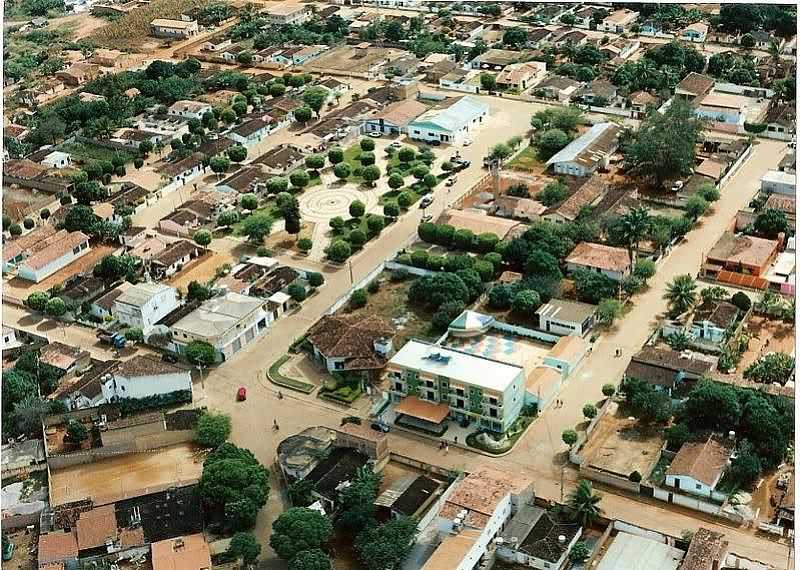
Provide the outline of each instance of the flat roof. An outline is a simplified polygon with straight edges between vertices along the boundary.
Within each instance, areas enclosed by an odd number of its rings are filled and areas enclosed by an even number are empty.
[[[775,182],[794,185],[796,184],[796,173],[791,173],[782,171],[774,170],[770,170],[760,178],[763,181]]]
[[[470,529],[465,529],[456,535],[450,535],[442,541],[420,570],[439,570],[447,568],[457,568],[467,554],[481,535],[481,531]]]
[[[412,339],[408,342],[391,359],[389,364],[415,370],[433,375],[438,375],[479,387],[501,392],[523,372],[522,367],[509,364],[455,350],[449,348]]]
[[[395,408],[396,414],[408,415],[420,419],[436,424],[441,423],[449,414],[449,408],[446,404],[429,402],[421,399],[415,396],[406,396]]]
[[[647,561],[648,570],[677,570],[685,554],[682,550],[654,540],[623,532],[619,532],[598,565],[596,570],[638,570],[641,566],[643,560]]]
[[[226,332],[240,323],[249,315],[260,308],[263,302],[255,298],[231,292],[222,297],[212,298],[204,303],[194,311],[190,313],[172,325],[175,329],[188,332],[203,337],[217,336]]]

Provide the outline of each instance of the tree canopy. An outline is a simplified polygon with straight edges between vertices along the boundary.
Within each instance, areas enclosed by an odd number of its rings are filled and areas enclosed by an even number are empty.
[[[280,515],[272,524],[273,531],[270,537],[270,545],[280,557],[286,560],[291,560],[300,552],[318,549],[327,543],[333,532],[333,525],[328,517],[316,510],[303,507],[292,507]]]

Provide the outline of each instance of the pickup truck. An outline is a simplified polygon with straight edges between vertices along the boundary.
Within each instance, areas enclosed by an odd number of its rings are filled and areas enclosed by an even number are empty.
[[[97,334],[97,338],[102,342],[109,344],[116,348],[125,348],[126,340],[123,334],[119,333],[113,333],[109,332],[99,331]]]

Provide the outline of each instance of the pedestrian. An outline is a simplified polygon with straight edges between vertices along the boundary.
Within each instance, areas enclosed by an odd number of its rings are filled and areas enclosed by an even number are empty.
[[[445,443],[445,454],[446,456],[449,452],[449,444]]]
[[[458,442],[458,436],[455,436],[454,439],[454,443],[457,444]]]
[[[439,448],[441,450],[445,449],[444,448],[445,443],[444,441],[440,441]]]
[[[277,396],[278,394],[278,399],[283,399],[283,395],[281,391],[279,390],[278,389]]]

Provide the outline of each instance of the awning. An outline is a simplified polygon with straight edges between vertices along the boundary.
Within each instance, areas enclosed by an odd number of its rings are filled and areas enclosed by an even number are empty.
[[[422,400],[415,396],[406,396],[395,408],[395,413],[399,415],[401,414],[410,416],[436,424],[441,423],[449,414],[449,407],[445,404],[441,403],[437,404]]]

